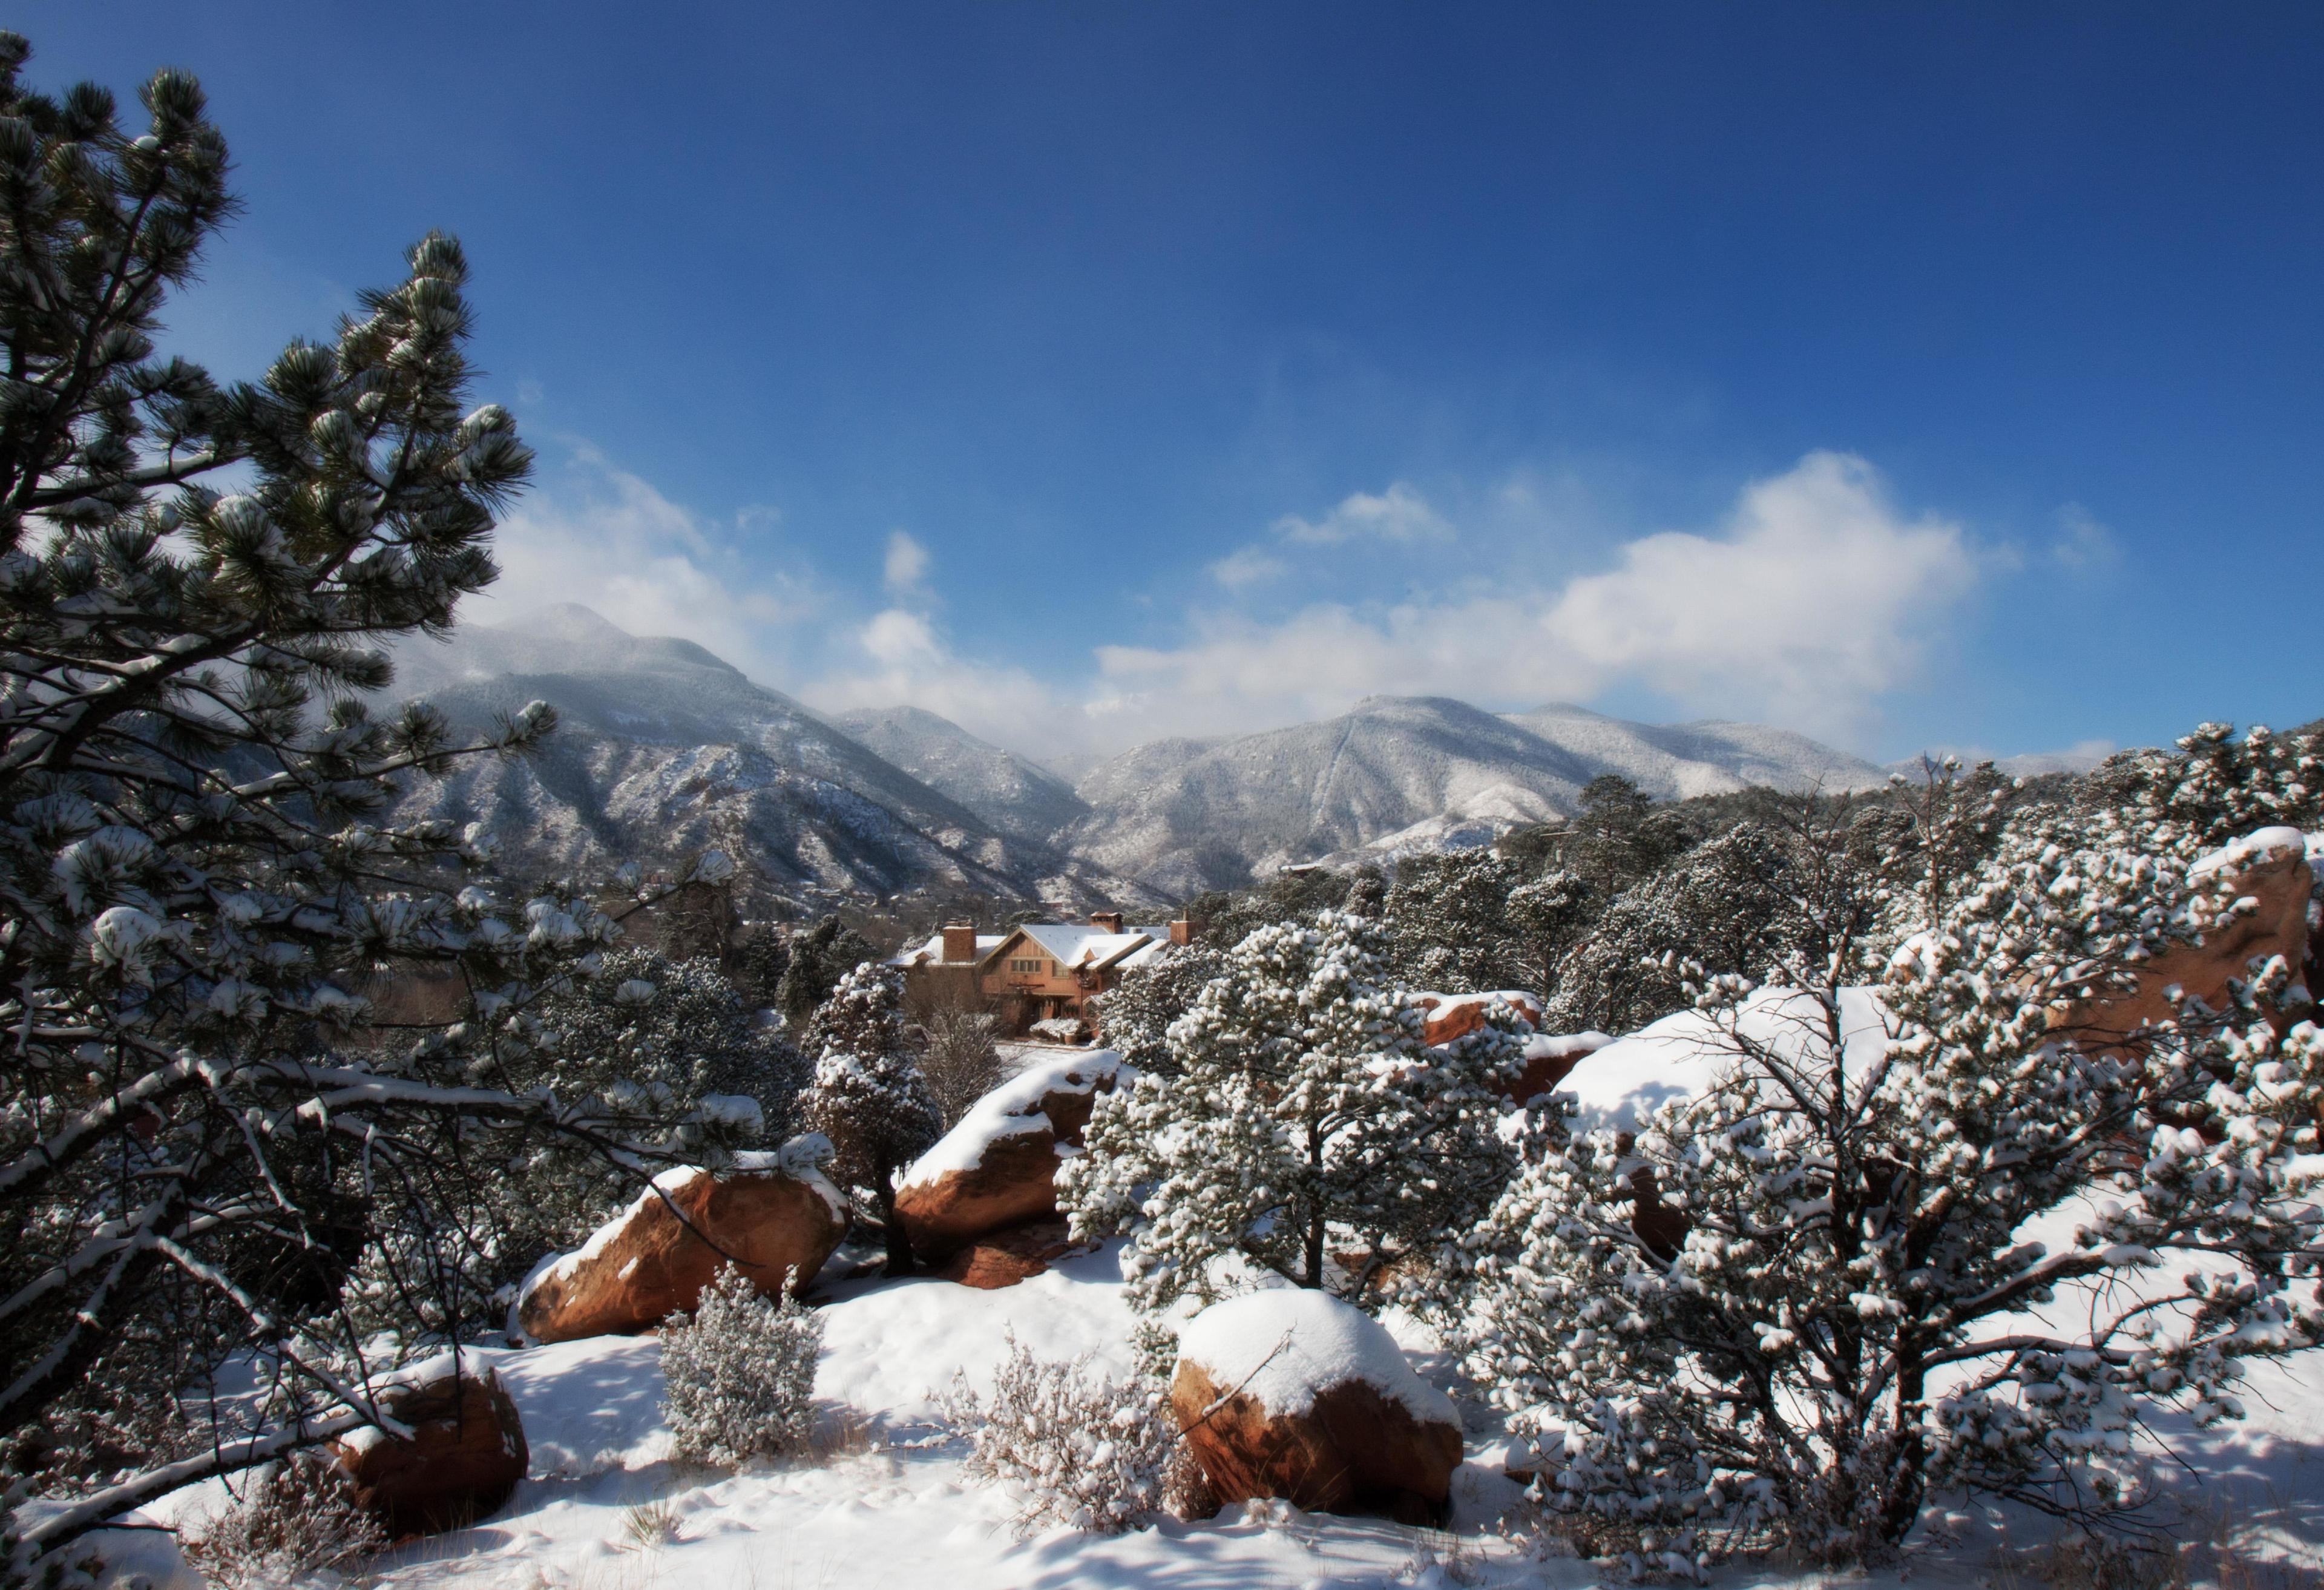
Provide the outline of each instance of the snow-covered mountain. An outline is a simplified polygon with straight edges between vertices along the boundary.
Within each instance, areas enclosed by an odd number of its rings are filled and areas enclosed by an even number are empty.
[[[509,626],[463,625],[447,642],[411,641],[398,648],[396,696],[424,698],[471,728],[540,698],[558,707],[564,724],[537,758],[465,763],[447,780],[414,788],[405,811],[485,822],[519,865],[598,868],[625,859],[668,860],[715,843],[776,892],[791,895],[961,893],[1143,906],[1152,896],[1047,845],[1003,831],[826,723],[788,696],[758,685],[702,647],[677,639],[632,636],[585,607],[566,605]]]
[[[836,714],[831,720],[854,740],[978,816],[995,830],[1020,839],[1046,842],[1086,814],[1090,809],[1066,781],[1026,758],[987,743],[938,715],[908,705]]]
[[[1763,785],[1848,789],[1881,784],[1883,770],[1793,733],[1748,724],[1704,723],[1668,727],[1632,724],[1563,705],[1501,716],[1446,698],[1369,697],[1342,717],[1214,742],[1171,741],[1140,747],[1092,771],[1076,788],[1093,809],[1064,837],[1076,855],[1175,894],[1239,884],[1283,864],[1472,839],[1510,826],[1572,815],[1582,787],[1601,772],[1623,773],[1655,796],[1675,798]]]

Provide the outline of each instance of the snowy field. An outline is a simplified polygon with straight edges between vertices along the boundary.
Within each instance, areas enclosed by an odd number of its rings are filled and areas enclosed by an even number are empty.
[[[657,1341],[613,1336],[493,1354],[523,1414],[533,1471],[503,1512],[478,1526],[378,1558],[371,1570],[382,1590],[442,1586],[494,1590],[1031,1590],[1115,1586],[1237,1590],[1246,1586],[1588,1585],[1613,1580],[1605,1564],[1536,1558],[1500,1534],[1520,1493],[1500,1473],[1499,1428],[1416,1330],[1397,1333],[1427,1378],[1456,1395],[1471,1435],[1471,1462],[1455,1474],[1452,1527],[1442,1532],[1261,1505],[1111,1538],[1056,1531],[1020,1539],[1008,1493],[963,1480],[964,1446],[936,1422],[936,1397],[958,1370],[976,1383],[1001,1360],[1007,1331],[1042,1357],[1090,1354],[1116,1375],[1128,1373],[1130,1313],[1122,1298],[1114,1246],[1002,1291],[976,1291],[930,1278],[832,1287],[817,1391],[831,1456],[813,1465],[684,1472],[667,1463]],[[2260,1568],[2229,1576],[2241,1590],[2310,1590],[2324,1578],[2324,1362],[2308,1363],[2298,1376],[2264,1366],[2249,1387],[2250,1419],[2222,1432],[2158,1430],[2189,1467],[2174,1495],[2185,1539],[2234,1531]],[[1914,1583],[1987,1590],[2040,1585],[2028,1553],[2052,1536],[2047,1523],[1977,1510],[1923,1525],[1900,1568],[1843,1580],[1866,1585]],[[1798,1573],[1737,1565],[1715,1572],[1719,1585],[1802,1583]],[[192,1522],[217,1493],[182,1496],[171,1521]]]

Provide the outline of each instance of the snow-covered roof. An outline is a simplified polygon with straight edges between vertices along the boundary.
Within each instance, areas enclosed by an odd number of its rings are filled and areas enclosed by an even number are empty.
[[[902,966],[913,966],[943,962],[943,934],[939,932],[921,945],[905,949],[891,958],[889,964]],[[1001,945],[1008,936],[1003,934],[978,934],[975,940],[975,957],[980,960],[988,953]]]
[[[1161,926],[1126,926],[1120,933],[1093,924],[1027,923],[1014,930],[1035,941],[1046,954],[1068,969],[1102,969],[1157,940],[1167,942],[1167,928]],[[980,938],[980,958],[987,953]]]

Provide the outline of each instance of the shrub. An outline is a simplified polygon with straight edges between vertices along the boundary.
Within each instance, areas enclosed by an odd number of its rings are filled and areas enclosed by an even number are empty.
[[[675,1437],[671,1456],[679,1461],[733,1467],[753,1456],[793,1456],[809,1451],[814,1433],[813,1386],[823,1333],[821,1317],[789,1297],[764,1298],[731,1263],[703,1292],[692,1319],[675,1313],[664,1326],[662,1360],[667,1389],[664,1409]]]
[[[924,1041],[920,1069],[928,1091],[936,1102],[944,1130],[955,1125],[982,1097],[1005,1080],[1009,1073],[995,1044],[996,1021],[988,1012],[940,1008],[927,1012],[919,1024]]]
[[[1160,1387],[1149,1380],[1122,1384],[1093,1371],[1088,1354],[1067,1361],[1038,1361],[1011,1336],[990,1399],[978,1398],[958,1374],[943,1405],[946,1419],[967,1435],[973,1448],[964,1470],[971,1478],[1013,1484],[1026,1499],[1016,1522],[1025,1533],[1055,1525],[1102,1533],[1122,1533],[1163,1511],[1192,1511],[1173,1505],[1193,1501],[1200,1475],[1186,1455]]]
[[[346,1475],[326,1461],[303,1455],[258,1471],[249,1493],[201,1532],[184,1540],[184,1555],[212,1584],[234,1589],[285,1584],[318,1571],[339,1567],[381,1549],[387,1542],[380,1525],[356,1501]]]

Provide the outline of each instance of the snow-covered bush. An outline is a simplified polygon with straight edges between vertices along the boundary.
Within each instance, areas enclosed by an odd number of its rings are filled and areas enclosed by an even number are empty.
[[[807,1047],[816,1057],[815,1081],[800,1100],[800,1120],[830,1139],[835,1153],[827,1172],[862,1203],[868,1202],[885,1231],[888,1274],[908,1274],[913,1263],[909,1243],[893,1213],[894,1177],[933,1144],[941,1131],[941,1115],[922,1076],[901,1019],[901,976],[896,968],[868,960],[846,975],[816,1012],[807,1033]]]
[[[1381,981],[1382,929],[1362,918],[1326,911],[1308,926],[1286,923],[1252,932],[1168,1033],[1172,1071],[1098,1097],[1080,1153],[1058,1169],[1058,1201],[1079,1241],[1130,1231],[1123,1263],[1133,1299],[1154,1309],[1188,1293],[1209,1296],[1213,1262],[1231,1255],[1371,1308],[1380,1306],[1395,1272],[1471,1225],[1500,1190],[1514,1160],[1498,1128],[1502,1105],[1496,1086],[1514,1077],[1519,1059],[1513,1019],[1506,1012],[1456,1046],[1424,1050],[1421,1008]]]
[[[323,1569],[342,1567],[380,1550],[388,1541],[377,1521],[357,1502],[345,1476],[330,1464],[302,1455],[255,1472],[237,1502],[182,1542],[185,1556],[210,1584],[235,1590],[284,1586]]]
[[[1704,1087],[1664,1106],[1637,1131],[1567,1134],[1545,1116],[1526,1146],[1526,1165],[1469,1246],[1474,1263],[1463,1332],[1471,1369],[1540,1447],[1555,1504],[1618,1527],[1653,1560],[1773,1542],[1833,1562],[1881,1555],[1910,1530],[1931,1490],[1966,1486],[2087,1521],[2138,1502],[2149,1479],[2140,1435],[2156,1406],[2182,1407],[2201,1422],[2237,1415],[2234,1387],[2246,1359],[2306,1349],[2324,1333],[2319,1119],[2324,1105],[2324,1036],[2304,1021],[2280,1039],[2264,1017],[2292,975],[2281,961],[2255,968],[2232,1012],[2189,1008],[2144,1043],[2086,1054],[2052,1023],[2052,1010],[2129,979],[2141,963],[2233,906],[2189,881],[2190,823],[2166,833],[2152,813],[2028,810],[1919,931],[1892,944],[1885,884],[1801,894],[1809,925],[1774,991],[1678,966],[1696,998]]]
[[[667,1389],[664,1410],[673,1435],[673,1459],[730,1467],[757,1456],[795,1456],[809,1450],[815,1429],[813,1391],[823,1335],[823,1319],[787,1293],[779,1299],[763,1297],[735,1266],[728,1263],[703,1291],[692,1317],[673,1314],[661,1330],[662,1365]]]
[[[1024,1499],[1017,1523],[1026,1533],[1052,1526],[1112,1534],[1138,1527],[1160,1512],[1192,1504],[1198,1474],[1185,1451],[1160,1383],[1141,1380],[1120,1385],[1093,1370],[1087,1356],[1067,1361],[1036,1360],[1011,1335],[990,1398],[977,1396],[958,1374],[943,1404],[945,1417],[972,1444],[964,1472],[973,1479],[1008,1484]]]

